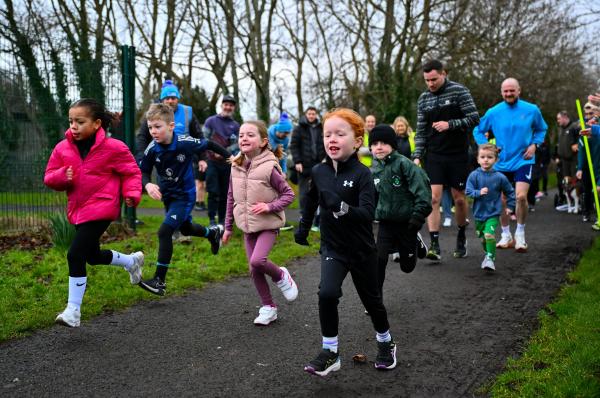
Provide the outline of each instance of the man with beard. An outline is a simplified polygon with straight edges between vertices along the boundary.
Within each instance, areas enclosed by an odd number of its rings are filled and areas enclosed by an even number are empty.
[[[208,194],[208,217],[211,226],[217,223],[216,217],[218,213],[218,223],[222,225],[225,221],[227,197],[231,170],[231,165],[227,163],[227,159],[209,150],[208,155],[208,167],[206,173],[206,190]],[[238,143],[238,139],[240,124],[233,119],[233,116],[237,102],[233,96],[227,94],[223,96],[221,104],[221,112],[208,118],[203,127],[203,133],[207,139],[216,143],[225,148],[234,155],[239,152]]]
[[[306,195],[308,191],[312,174],[312,167],[322,162],[326,155],[323,143],[323,129],[315,107],[310,106],[306,109],[305,114],[294,129],[289,147],[298,176],[299,196],[299,201],[301,213],[305,210]],[[316,214],[312,229],[314,231],[319,231],[319,218]]]
[[[525,253],[529,247],[525,240],[525,223],[528,210],[527,196],[531,180],[536,150],[544,141],[548,126],[545,122],[539,109],[536,105],[525,101],[519,98],[521,92],[518,81],[513,78],[507,78],[501,85],[502,102],[489,109],[481,119],[480,123],[473,133],[475,140],[479,144],[487,143],[486,132],[492,130],[496,138],[496,145],[500,151],[498,162],[494,165],[494,169],[504,174],[515,187],[517,203],[516,207],[517,225],[514,242],[510,231],[509,218],[503,211],[501,218],[502,231],[501,239],[497,244],[497,248],[509,248],[514,247],[517,252]],[[503,207],[506,208],[506,201],[503,197]]]

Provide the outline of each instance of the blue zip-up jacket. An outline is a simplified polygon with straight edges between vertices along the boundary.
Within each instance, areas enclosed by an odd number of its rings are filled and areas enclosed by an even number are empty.
[[[193,113],[192,107],[182,104],[178,104],[177,109],[174,113],[174,121],[175,125],[174,129],[174,133],[180,135],[190,135],[189,128],[192,119]]]
[[[483,144],[488,142],[485,133],[491,130],[496,138],[496,146],[501,149],[498,161],[494,166],[495,171],[515,171],[523,166],[535,163],[535,155],[530,159],[524,159],[523,156],[528,146],[532,144],[542,145],[544,140],[548,127],[542,116],[541,112],[537,106],[519,98],[514,104],[510,105],[504,101],[489,109],[481,119],[479,125],[473,130],[473,135],[477,144]]]
[[[192,166],[194,155],[200,156],[205,150],[211,150],[226,158],[230,156],[229,152],[219,145],[205,139],[196,139],[190,136],[173,134],[173,141],[167,145],[159,144],[153,140],[148,146],[140,163],[140,168],[142,172],[142,183],[144,187],[150,180],[153,167],[156,168],[159,181],[158,183],[163,200],[180,200],[195,201],[196,189]]]
[[[591,125],[591,136],[588,137],[588,143],[593,166],[594,174],[596,181],[597,186],[600,182],[600,125]],[[587,156],[585,150],[583,137],[580,137],[578,143],[578,161],[577,170],[583,170],[584,167],[589,167],[587,164]]]
[[[290,134],[286,134],[284,138],[280,138],[276,136],[278,124],[271,125],[268,130],[268,136],[269,144],[274,151],[278,145],[282,145],[282,150],[285,152],[284,157],[279,160],[280,165],[284,174],[287,172],[287,156],[287,152],[290,140]]]
[[[515,208],[515,191],[505,175],[493,169],[489,171],[484,171],[481,167],[471,172],[467,180],[466,189],[466,195],[470,197],[474,198],[473,211],[474,218],[478,221],[484,221],[490,218],[500,216],[502,211],[502,205],[501,194],[504,193],[507,199],[507,207],[514,212]],[[481,188],[488,187],[488,192],[485,196],[480,194]]]

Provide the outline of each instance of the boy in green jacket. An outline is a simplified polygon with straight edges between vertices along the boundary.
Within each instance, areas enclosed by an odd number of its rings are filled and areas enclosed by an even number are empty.
[[[379,221],[379,229],[377,237],[378,263],[378,276],[380,288],[382,290],[385,274],[389,253],[400,252],[400,267],[404,272],[409,273],[414,269],[417,259],[425,257],[427,249],[418,232],[432,210],[431,200],[432,196],[429,180],[425,172],[406,157],[397,152],[396,135],[393,129],[388,125],[380,124],[373,128],[370,134],[370,146],[375,159],[375,167],[373,173],[374,182],[377,194],[377,204],[375,212],[375,219]]]

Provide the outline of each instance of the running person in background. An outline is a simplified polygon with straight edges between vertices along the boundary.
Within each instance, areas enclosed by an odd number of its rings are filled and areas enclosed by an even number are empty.
[[[172,235],[177,229],[185,236],[195,236],[207,238],[211,245],[212,254],[217,254],[220,246],[222,231],[222,226],[214,225],[208,228],[192,222],[191,213],[195,203],[196,192],[191,163],[195,156],[202,156],[204,151],[211,150],[226,158],[230,158],[230,153],[219,145],[205,139],[196,139],[189,136],[178,135],[174,134],[174,119],[172,109],[164,104],[152,104],[146,114],[146,117],[153,140],[146,150],[140,164],[143,185],[151,198],[162,201],[165,209],[165,218],[157,233],[159,242],[156,271],[152,279],[141,281],[140,286],[144,289],[156,295],[164,295],[166,290],[166,275],[171,262],[173,249]],[[159,185],[150,182],[150,176],[155,166],[159,179]]]
[[[584,109],[584,115],[587,128],[579,133],[588,136],[588,142],[594,175],[596,179],[596,186],[600,188],[600,128],[599,119],[595,116],[592,103],[587,103]],[[576,177],[583,182],[583,222],[587,222],[591,221],[594,205],[593,187],[587,155],[584,145],[583,137],[579,139],[578,161]],[[600,219],[593,223],[592,228],[596,230],[600,230]]]
[[[376,123],[376,116],[370,114],[365,117],[365,133],[364,135],[363,144],[359,150],[358,154],[359,156],[359,160],[367,167],[371,168],[373,161],[373,156],[370,150],[369,142],[369,138],[371,130],[375,127]]]
[[[211,150],[208,154],[208,163],[205,178],[205,184],[208,195],[208,216],[210,225],[217,224],[217,215],[219,224],[224,223],[226,209],[227,195],[231,168],[226,159]],[[208,118],[203,127],[203,131],[205,138],[228,150],[235,155],[238,151],[237,140],[239,129],[239,123],[233,119],[233,116],[237,102],[233,96],[229,95],[224,95],[221,102],[221,112]]]
[[[412,129],[407,119],[402,116],[396,117],[392,126],[394,131],[395,131],[397,144],[397,151],[401,154],[410,159],[415,148],[415,139],[414,141],[415,134]]]
[[[287,157],[291,134],[293,126],[288,114],[286,112],[282,112],[278,122],[269,127],[268,132],[268,136],[269,144],[273,151],[277,151],[280,147],[282,154],[279,160],[279,163],[284,176],[287,178]],[[282,231],[292,230],[294,227],[286,221],[285,224],[279,229]]]
[[[306,372],[322,376],[340,369],[340,356],[338,350],[338,328],[339,324],[338,305],[342,292],[342,285],[347,273],[351,274],[353,283],[364,306],[370,316],[375,329],[378,352],[375,361],[376,369],[393,369],[396,365],[396,346],[390,333],[387,312],[383,304],[377,276],[377,253],[372,228],[376,203],[373,180],[370,170],[359,161],[357,155],[365,129],[363,120],[354,110],[339,108],[327,113],[324,118],[324,146],[327,154],[326,161],[313,167],[312,178],[298,229],[295,233],[295,241],[302,245],[308,245],[307,238],[316,208],[321,205],[321,277],[319,287],[319,314],[322,336],[322,349],[318,356],[303,367]]]
[[[517,252],[526,252],[528,248],[525,238],[525,223],[528,211],[527,195],[531,181],[533,164],[535,163],[535,154],[537,147],[544,142],[547,126],[538,107],[519,98],[521,91],[518,81],[513,78],[508,78],[501,84],[501,94],[504,100],[488,110],[473,133],[475,139],[478,144],[488,143],[484,132],[492,130],[496,139],[496,146],[500,152],[498,162],[494,165],[494,169],[506,175],[510,182],[516,186],[516,207],[517,225],[514,241],[510,229],[510,217],[502,212],[501,219],[502,230],[501,239],[497,244],[497,248],[509,248],[514,247]],[[504,197],[503,205],[506,209],[506,202]]]
[[[254,320],[254,324],[265,326],[276,320],[278,311],[271,295],[266,276],[270,277],[288,301],[296,300],[298,288],[287,269],[276,265],[267,258],[274,245],[279,230],[285,223],[284,208],[293,202],[294,194],[286,181],[285,175],[279,165],[279,159],[284,155],[280,146],[273,153],[269,145],[267,129],[262,121],[247,121],[240,126],[239,141],[240,153],[232,160],[231,178],[229,186],[223,243],[227,243],[232,234],[234,219],[238,228],[243,231],[245,245],[251,276],[261,301],[258,317]]]
[[[441,219],[440,206],[444,185],[450,186],[455,205],[455,217],[458,228],[458,232],[454,257],[461,258],[467,256],[467,241],[465,231],[467,224],[468,205],[464,193],[466,181],[469,173],[469,140],[472,129],[479,123],[479,115],[469,90],[465,87],[448,79],[443,64],[437,60],[430,60],[423,65],[423,74],[428,90],[420,95],[417,106],[417,130],[415,138],[414,163],[419,165],[425,160],[425,168],[430,180],[432,192],[432,211],[427,221],[431,239],[431,243],[427,258],[436,261],[441,261],[441,249],[439,243],[439,235]]]
[[[121,207],[120,200],[123,196],[128,207],[136,207],[141,198],[141,173],[132,154],[123,142],[107,137],[105,131],[112,119],[112,115],[106,111],[103,105],[92,99],[81,99],[73,104],[69,110],[69,121],[70,127],[65,134],[65,139],[56,145],[49,159],[43,182],[49,187],[58,191],[66,191],[68,196],[67,215],[69,222],[75,226],[76,232],[67,255],[69,270],[68,304],[65,310],[56,317],[56,322],[71,327],[79,327],[81,314],[80,309],[87,284],[86,262],[91,265],[106,264],[122,267],[129,272],[131,284],[138,284],[141,280],[144,255],[140,251],[129,255],[110,250],[101,250],[99,240],[112,221],[118,218]]]
[[[505,175],[492,169],[498,158],[497,147],[492,144],[483,144],[478,147],[477,159],[480,167],[470,174],[467,181],[466,195],[474,199],[473,213],[476,223],[476,230],[478,237],[482,239],[482,246],[486,254],[481,265],[482,270],[495,271],[496,249],[496,242],[495,235],[499,221],[499,217],[502,212],[502,193],[507,197],[507,207],[504,211],[508,214],[513,213],[515,206],[515,194],[512,186]]]

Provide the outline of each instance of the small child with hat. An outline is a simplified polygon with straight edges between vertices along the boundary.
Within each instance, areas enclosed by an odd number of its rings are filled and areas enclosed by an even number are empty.
[[[425,172],[411,161],[397,151],[397,144],[396,135],[391,125],[381,124],[374,127],[371,132],[369,145],[374,156],[373,178],[377,196],[377,204],[375,212],[375,219],[380,221],[377,237],[379,287],[382,291],[389,254],[398,252],[401,270],[407,273],[412,272],[416,264],[417,258],[424,258],[427,252],[427,248],[421,238],[419,232],[427,216],[432,212],[431,199],[432,195],[429,180]]]

